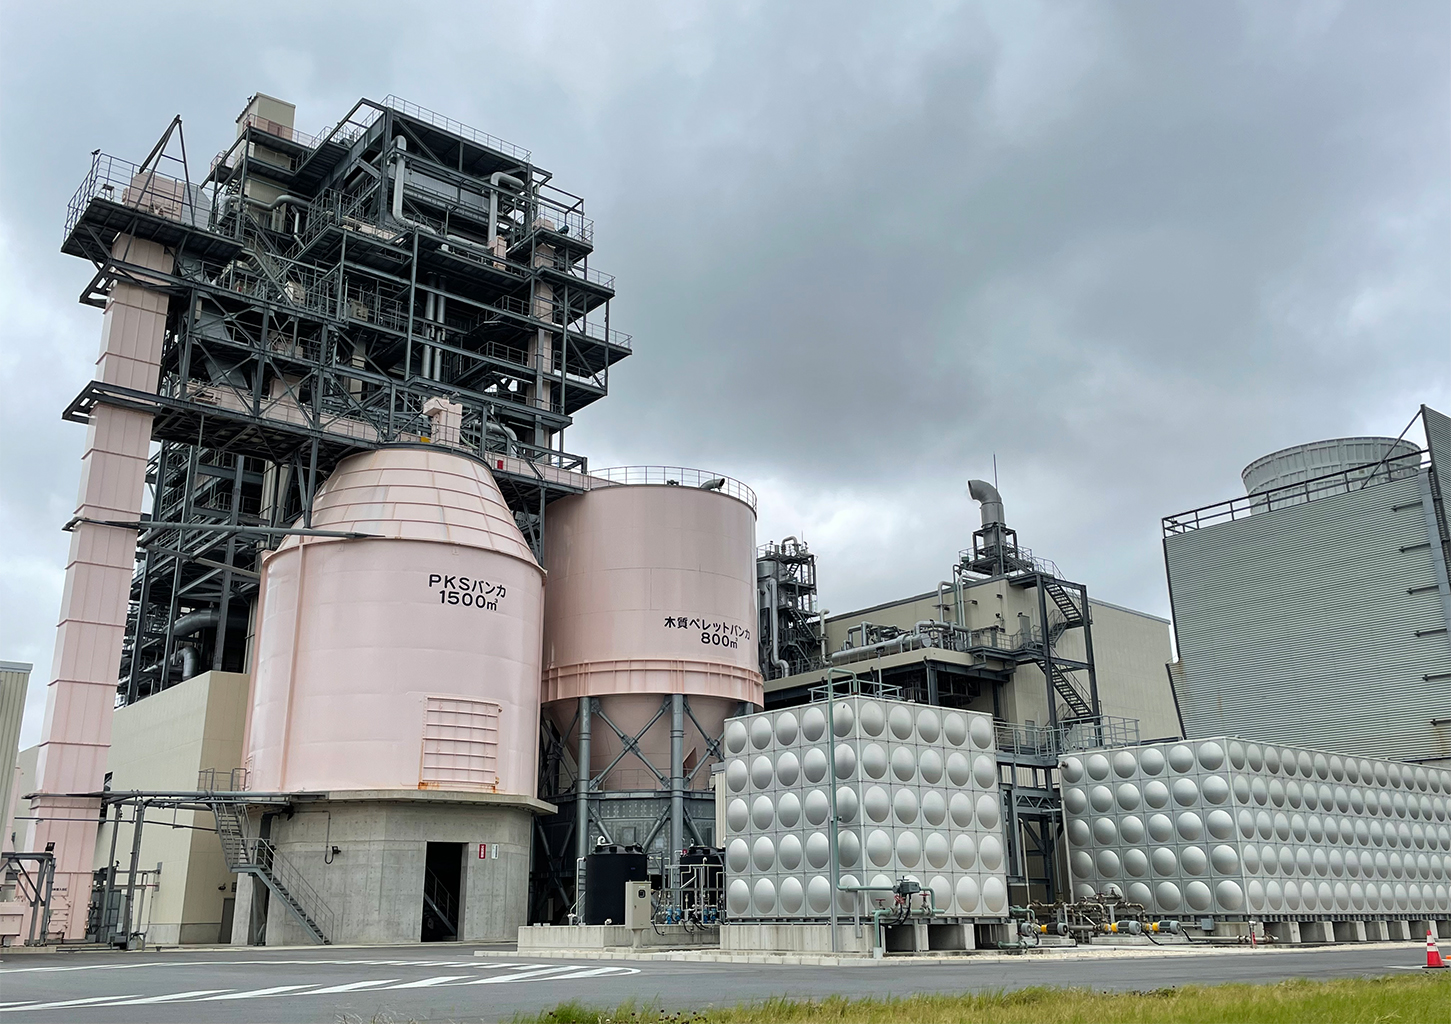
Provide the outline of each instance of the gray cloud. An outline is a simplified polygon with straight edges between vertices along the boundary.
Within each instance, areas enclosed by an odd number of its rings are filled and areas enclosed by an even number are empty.
[[[295,100],[304,131],[339,117],[358,96],[396,93],[530,148],[563,186],[584,195],[597,224],[598,266],[619,276],[616,325],[635,334],[637,354],[615,370],[610,399],[582,415],[567,444],[596,463],[696,463],[744,478],[761,492],[761,539],[802,532],[821,553],[826,604],[838,612],[934,585],[968,538],[976,514],[961,492],[965,477],[988,475],[996,453],[1009,513],[1026,542],[1109,600],[1166,611],[1157,529],[1161,515],[1233,495],[1242,464],[1277,447],[1341,433],[1397,432],[1420,402],[1451,405],[1451,101],[1451,11],[1430,4],[932,4],[907,10],[876,5],[428,5],[399,20],[392,6],[260,6],[245,27],[225,9],[135,5],[103,21],[91,6],[6,5],[0,85],[0,237],[5,457],[0,656],[48,663],[65,544],[55,529],[72,506],[81,433],[56,415],[89,375],[100,318],[73,303],[87,269],[57,252],[64,207],[94,148],[140,156],[175,111],[184,115],[194,166],[225,143],[244,98],[257,88]]]

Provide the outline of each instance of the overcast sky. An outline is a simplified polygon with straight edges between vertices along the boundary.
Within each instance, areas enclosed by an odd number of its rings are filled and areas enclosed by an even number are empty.
[[[83,429],[58,416],[92,374],[101,313],[76,301],[91,268],[58,252],[66,206],[95,149],[139,161],[178,112],[194,168],[232,139],[234,118],[255,90],[296,102],[298,128],[317,132],[360,98],[395,94],[528,148],[596,219],[596,267],[618,275],[613,324],[635,336],[635,354],[613,371],[611,397],[582,413],[566,444],[598,466],[652,463],[693,465],[741,478],[761,494],[758,540],[802,535],[818,554],[824,605],[837,613],[936,587],[978,521],[963,481],[998,471],[1008,517],[1023,541],[1103,599],[1167,615],[1159,518],[1241,493],[1238,470],[1273,449],[1330,436],[1399,432],[1423,401],[1451,412],[1451,4],[1431,2],[839,3],[323,4],[41,4],[3,0],[0,70],[0,659],[36,663],[23,743],[38,741],[66,548],[60,527],[74,509]]]

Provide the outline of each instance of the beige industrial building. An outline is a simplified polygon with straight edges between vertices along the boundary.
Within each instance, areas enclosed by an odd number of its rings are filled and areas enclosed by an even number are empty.
[[[1095,599],[1089,599],[1099,702],[1103,716],[1136,721],[1144,741],[1180,737],[1178,718],[1165,667],[1171,658],[1169,619]],[[924,675],[930,665],[941,683],[944,674],[973,678],[977,670],[1008,675],[1003,683],[986,679],[962,705],[965,709],[993,713],[1000,721],[1018,723],[1029,729],[1049,723],[1047,688],[1041,665],[986,651],[970,653],[932,647],[879,651],[835,663],[856,674],[869,670],[886,680],[915,671]],[[999,622],[1040,630],[1035,594],[999,578],[968,587],[965,628],[975,632],[991,630]],[[931,592],[826,618],[827,649],[834,652],[847,651],[851,633],[860,633],[863,622],[910,632],[918,622],[938,617],[938,592]],[[821,681],[822,670],[770,681],[766,685],[768,695]],[[1068,634],[1058,648],[1065,657],[1081,660],[1084,655],[1082,635]]]
[[[1086,586],[1062,578],[1056,566],[1017,544],[1016,533],[1004,524],[1001,498],[990,484],[972,480],[972,496],[982,501],[983,526],[937,590],[828,617],[816,610],[814,557],[796,539],[764,548],[759,559],[762,658],[768,707],[802,702],[828,675],[853,675],[901,689],[910,700],[990,713],[1000,725],[1018,729],[1020,740],[1030,742],[1035,730],[1092,727],[1113,732],[1119,740],[1179,738],[1182,730],[1166,666],[1171,660],[1169,620],[1088,597]]]

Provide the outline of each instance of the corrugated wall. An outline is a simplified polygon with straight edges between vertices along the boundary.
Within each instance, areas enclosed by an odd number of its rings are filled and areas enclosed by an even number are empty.
[[[1430,545],[1420,480],[1410,478],[1167,537],[1165,549],[1179,654],[1185,675],[1179,701],[1189,737],[1234,734],[1263,741],[1300,744],[1360,755],[1414,759],[1451,756],[1451,730],[1431,726],[1431,719],[1447,717],[1448,681],[1424,678],[1451,671],[1451,648]]]
[[[29,678],[32,667],[29,663],[8,662],[0,661],[0,831],[0,845],[7,849],[12,817],[16,810],[11,804],[14,775],[18,753],[18,743],[23,717]]]

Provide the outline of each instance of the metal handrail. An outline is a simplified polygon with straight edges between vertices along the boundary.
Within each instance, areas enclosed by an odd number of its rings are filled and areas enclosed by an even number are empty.
[[[334,934],[335,914],[316,890],[286,856],[282,854],[269,839],[258,838],[251,841],[255,851],[253,863],[267,871],[291,896],[314,922],[325,937],[330,940]]]
[[[1348,492],[1359,487],[1408,478],[1429,461],[1429,453],[1423,449],[1406,454],[1340,470],[1327,474],[1164,517],[1162,523],[1164,536],[1190,532],[1208,526],[1311,501],[1326,496]]]
[[[381,101],[382,105],[405,115],[516,158],[527,163],[531,158],[531,151],[476,129],[431,110],[405,100],[390,93]]]
[[[154,215],[196,227],[207,227],[215,197],[214,187],[192,185],[154,170],[143,171],[140,165],[102,153],[95,153],[90,170],[68,203],[64,237],[69,237],[92,201],[97,199],[135,208]]]
[[[721,484],[713,489],[747,503],[754,511],[757,507],[757,496],[752,489],[740,481],[715,473],[692,468],[669,466],[626,466],[591,471],[590,475],[598,485],[655,485],[678,486],[699,489],[705,484],[720,480]]]

